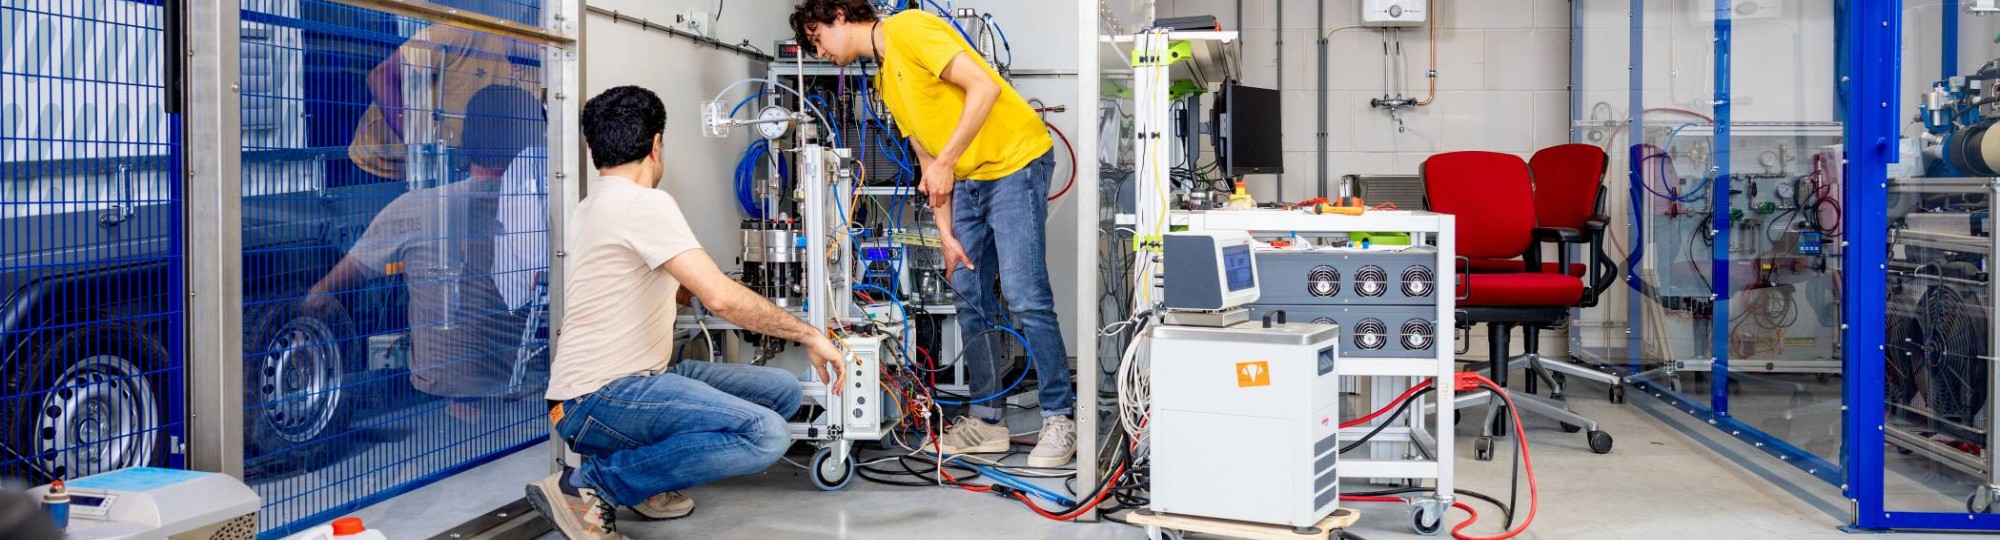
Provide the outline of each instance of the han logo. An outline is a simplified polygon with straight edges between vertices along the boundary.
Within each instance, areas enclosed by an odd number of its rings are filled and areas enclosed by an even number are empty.
[[[1239,387],[1255,387],[1268,386],[1270,382],[1270,376],[1268,366],[1268,362],[1264,361],[1237,363],[1236,368],[1237,383]]]

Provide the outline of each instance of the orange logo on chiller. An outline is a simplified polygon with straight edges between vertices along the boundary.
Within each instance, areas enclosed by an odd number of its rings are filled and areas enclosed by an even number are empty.
[[[1236,364],[1236,371],[1238,387],[1249,387],[1266,386],[1270,385],[1268,362],[1263,361],[1245,362]]]

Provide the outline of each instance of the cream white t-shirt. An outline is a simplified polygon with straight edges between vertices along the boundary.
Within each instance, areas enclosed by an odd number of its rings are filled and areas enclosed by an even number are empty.
[[[550,385],[545,399],[563,401],[594,392],[621,377],[662,372],[668,367],[673,345],[673,328],[677,310],[675,296],[680,284],[662,266],[674,257],[700,247],[675,199],[665,191],[643,187],[624,177],[608,176],[595,180],[570,217],[565,259],[566,271],[564,320],[556,340]]]

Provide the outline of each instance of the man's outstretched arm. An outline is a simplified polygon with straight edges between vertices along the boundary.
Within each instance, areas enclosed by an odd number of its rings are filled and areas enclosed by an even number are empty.
[[[819,372],[822,381],[829,381],[837,393],[844,378],[844,370],[838,368],[842,356],[825,335],[799,318],[725,275],[703,249],[693,249],[675,256],[664,264],[665,269],[710,310],[725,319],[753,332],[805,344],[810,362]]]

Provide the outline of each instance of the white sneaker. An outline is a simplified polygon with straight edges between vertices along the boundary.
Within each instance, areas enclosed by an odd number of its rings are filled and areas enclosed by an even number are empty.
[[[1008,451],[1011,447],[1010,432],[1004,423],[991,424],[971,416],[959,416],[935,442],[926,439],[919,450],[949,454],[997,453]]]
[[[1026,463],[1031,467],[1046,468],[1062,467],[1071,461],[1076,451],[1076,423],[1070,416],[1052,416],[1044,418],[1044,424],[1039,437],[1039,441],[1030,453]]]
[[[650,520],[663,520],[680,518],[691,514],[695,507],[694,500],[690,497],[677,492],[667,492],[654,495],[638,505],[631,507],[638,514]]]
[[[615,523],[615,512],[610,504],[598,496],[594,489],[573,487],[567,482],[566,472],[556,473],[527,485],[526,490],[528,500],[557,530],[567,540],[630,540],[618,532]]]

